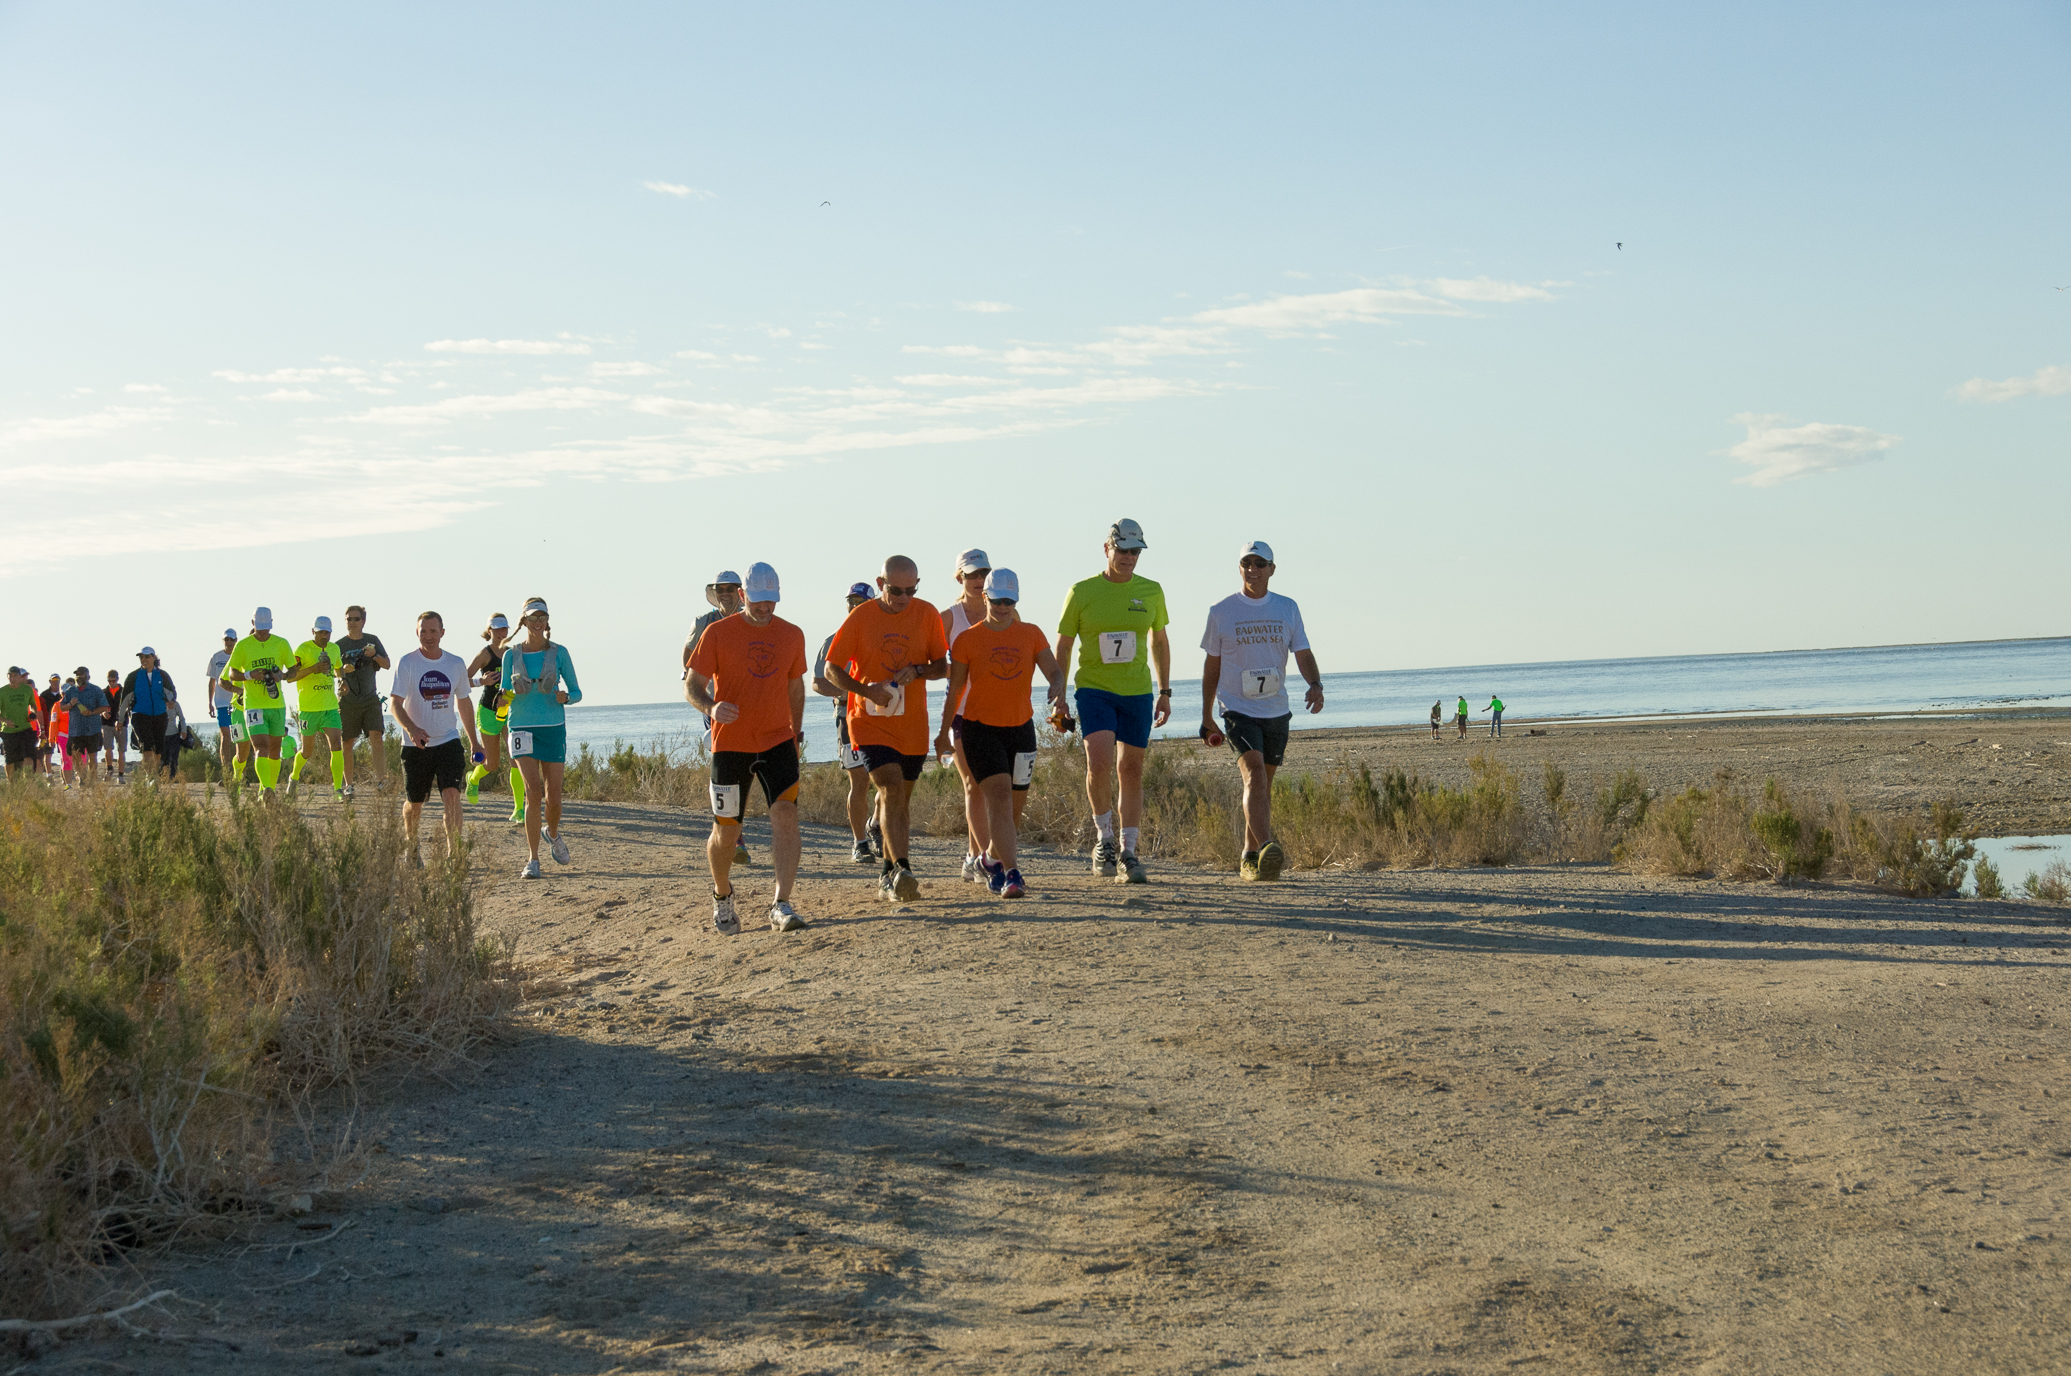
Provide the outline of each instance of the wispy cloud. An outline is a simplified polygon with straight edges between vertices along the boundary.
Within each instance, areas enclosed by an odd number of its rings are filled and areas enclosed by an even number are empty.
[[[282,388],[263,394],[261,400],[280,402],[317,402],[325,399],[319,394],[304,388]]]
[[[124,386],[124,392],[134,394],[166,394],[171,390],[164,385],[131,383]]]
[[[514,393],[447,397],[435,402],[376,407],[363,413],[339,418],[349,422],[388,425],[440,424],[463,418],[479,418],[515,412],[590,410],[627,399],[625,394],[583,387],[528,388]]]
[[[2053,365],[2042,368],[2032,375],[1995,381],[1982,378],[1973,378],[1955,389],[1953,394],[1958,400],[1991,403],[2002,402],[2028,396],[2054,396],[2071,392],[2071,367]]]
[[[958,310],[981,313],[1008,313],[1017,309],[1010,304],[990,301],[979,300],[977,301],[958,301],[954,303]]]
[[[17,444],[51,440],[76,440],[103,436],[162,420],[170,414],[164,407],[115,406],[80,416],[26,418],[0,429],[0,444]]]
[[[594,377],[640,377],[662,375],[666,370],[653,364],[637,361],[598,361],[588,365],[587,372]]]
[[[1451,301],[1411,288],[1362,287],[1335,292],[1278,296],[1265,301],[1201,311],[1190,318],[1198,323],[1281,332],[1307,331],[1338,323],[1377,323],[1398,315],[1464,315],[1464,309]]]
[[[346,366],[282,368],[265,373],[254,373],[235,370],[216,370],[212,376],[239,384],[302,384],[333,379],[352,381],[367,377],[363,369]]]
[[[1451,300],[1495,303],[1553,300],[1552,294],[1541,287],[1499,281],[1483,276],[1470,279],[1434,279],[1429,286],[1440,295]]]
[[[426,343],[424,347],[427,352],[484,355],[515,355],[528,356],[563,355],[588,355],[592,348],[587,342],[559,340],[547,341],[514,339],[494,340],[478,339],[442,340]]]
[[[643,188],[656,193],[684,199],[709,200],[716,199],[716,194],[708,190],[687,185],[654,180],[642,182]]]
[[[1786,417],[1742,412],[1733,421],[1746,427],[1748,437],[1726,452],[1737,461],[1755,469],[1734,481],[1757,487],[1767,487],[1812,474],[1842,469],[1877,460],[1901,441],[1899,436],[1881,434],[1865,427],[1817,422],[1789,425]]]

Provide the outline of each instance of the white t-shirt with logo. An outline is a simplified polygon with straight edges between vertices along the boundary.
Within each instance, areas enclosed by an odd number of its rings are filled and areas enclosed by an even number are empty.
[[[1309,648],[1299,609],[1291,598],[1269,592],[1263,599],[1253,599],[1239,591],[1211,607],[1200,648],[1221,659],[1217,696],[1224,710],[1267,720],[1292,713],[1285,682],[1289,654]]]
[[[410,720],[427,735],[426,747],[437,746],[459,738],[462,728],[457,711],[469,705],[467,661],[453,652],[443,652],[435,659],[414,648],[396,661],[391,677],[391,695],[401,700]]]
[[[218,649],[210,658],[208,676],[217,682],[211,707],[226,707],[235,705],[235,696],[227,681],[230,652]]]

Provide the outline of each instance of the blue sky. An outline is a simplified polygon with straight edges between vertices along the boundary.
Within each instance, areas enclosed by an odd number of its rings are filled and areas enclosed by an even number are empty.
[[[710,572],[767,558],[785,575],[785,610],[816,640],[834,625],[842,586],[906,552],[941,598],[955,551],[976,544],[1019,572],[1034,619],[1050,618],[1118,515],[1141,521],[1189,663],[1205,606],[1234,588],[1238,544],[1269,539],[1327,670],[2063,634],[2058,610],[2071,376],[2071,265],[2060,139],[2071,118],[2071,20],[2062,6],[1617,8],[1225,7],[944,8],[383,6],[284,14],[280,7],[0,4],[1,469],[9,494],[7,658],[38,670],[120,666],[146,640],[188,672],[262,601],[294,627],[359,600],[391,642],[429,605],[462,629],[544,594],[597,702],[664,700]]]

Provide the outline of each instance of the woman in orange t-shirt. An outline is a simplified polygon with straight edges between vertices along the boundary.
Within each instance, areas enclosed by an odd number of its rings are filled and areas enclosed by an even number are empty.
[[[960,701],[962,749],[985,806],[989,843],[981,862],[991,891],[1004,897],[1021,897],[1026,889],[1017,867],[1017,832],[1037,753],[1031,690],[1033,672],[1040,667],[1049,681],[1050,702],[1062,705],[1065,691],[1060,668],[1042,629],[1021,621],[1015,611],[1019,598],[1018,579],[1012,570],[993,569],[985,581],[987,616],[960,636],[950,651],[950,681],[936,748],[945,749]]]

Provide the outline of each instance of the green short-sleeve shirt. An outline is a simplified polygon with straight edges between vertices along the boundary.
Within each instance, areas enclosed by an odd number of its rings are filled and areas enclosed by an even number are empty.
[[[1160,584],[1135,575],[1126,583],[1115,583],[1099,575],[1074,584],[1060,619],[1058,634],[1077,639],[1078,666],[1073,680],[1078,687],[1096,689],[1124,696],[1139,696],[1155,691],[1149,656],[1150,633],[1169,624],[1165,601]]]

